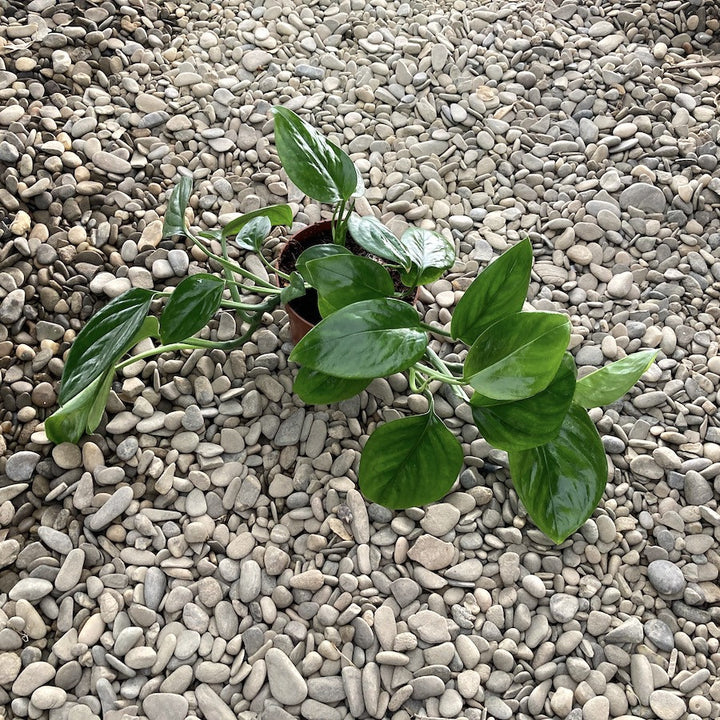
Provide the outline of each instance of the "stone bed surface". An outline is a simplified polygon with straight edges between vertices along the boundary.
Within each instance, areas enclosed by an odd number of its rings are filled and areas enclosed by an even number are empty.
[[[397,2],[386,0],[211,2],[0,0],[0,636],[0,717],[64,720],[341,720],[348,718],[507,720],[711,720],[720,716],[720,512],[720,430],[717,413],[720,270],[720,22],[713,1]],[[279,309],[243,350],[173,355],[137,362],[118,374],[102,425],[78,445],[50,446],[40,424],[54,410],[65,351],[93,311],[131,287],[166,289],[208,266],[186,243],[160,239],[165,202],[180,174],[194,177],[193,223],[206,228],[268,203],[290,202],[298,228],[328,215],[290,186],[276,159],[269,108],[276,103],[292,108],[349,151],[369,188],[356,209],[379,216],[397,233],[411,223],[441,230],[455,241],[459,259],[450,273],[421,292],[419,308],[428,322],[446,323],[462,291],[492,258],[527,235],[536,258],[528,301],[533,308],[568,313],[573,325],[571,348],[582,374],[639,349],[658,348],[658,360],[623,401],[591,412],[610,459],[609,481],[600,506],[578,532],[557,548],[525,517],[507,473],[507,458],[480,438],[466,406],[440,394],[435,408],[464,444],[465,468],[451,494],[435,505],[395,513],[366,502],[355,488],[360,449],[377,423],[425,408],[401,375],[375,381],[360,396],[330,407],[309,408],[293,395],[287,317]],[[238,330],[231,315],[221,314],[206,337],[229,340]],[[435,350],[454,359],[455,347],[434,339]]]

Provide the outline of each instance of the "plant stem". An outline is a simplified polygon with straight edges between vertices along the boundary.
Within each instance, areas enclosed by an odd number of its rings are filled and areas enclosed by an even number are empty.
[[[160,354],[166,352],[172,352],[185,349],[195,349],[194,347],[185,342],[179,342],[166,345],[161,345],[133,356],[115,365],[115,371],[120,370],[132,364],[137,361],[153,355]]]
[[[428,324],[421,322],[420,326],[432,333],[446,337],[451,338],[453,337],[450,332],[447,331],[442,328],[438,328]]]
[[[274,286],[270,288],[246,285],[234,280],[226,280],[227,284],[232,284],[243,290],[253,294],[278,295],[281,293],[281,289]]]
[[[343,199],[337,207],[337,213],[333,215],[332,226],[333,242],[341,246],[345,246],[345,235],[342,231],[342,222],[347,200]]]
[[[226,260],[222,257],[217,255],[211,251],[197,238],[188,232],[187,235],[195,245],[196,245],[210,258],[214,260],[225,269],[240,275],[245,278],[251,280],[258,286],[271,289],[277,289],[271,283],[260,278],[249,271],[230,261]]]
[[[433,349],[428,346],[425,353],[427,358],[436,369],[440,371],[441,376],[437,378],[447,383],[451,388],[452,392],[465,402],[469,402],[469,398],[462,388],[465,382],[460,378],[455,378],[452,374],[446,363],[441,359]]]

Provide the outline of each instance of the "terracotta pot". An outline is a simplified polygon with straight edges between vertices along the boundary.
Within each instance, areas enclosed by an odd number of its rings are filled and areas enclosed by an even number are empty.
[[[278,258],[278,268],[288,273],[294,270],[297,257],[307,248],[319,244],[332,243],[331,221],[324,221],[309,226],[298,232],[285,244]],[[305,296],[291,301],[284,306],[289,318],[292,342],[297,344],[321,319],[317,305],[317,292],[313,289],[309,289]]]
[[[290,238],[281,251],[278,260],[278,268],[287,273],[291,272],[296,269],[295,264],[298,257],[306,249],[315,245],[332,243],[332,229],[330,221],[324,221],[307,227],[300,231]],[[317,306],[317,292],[310,287],[305,296],[291,301],[284,306],[289,317],[292,341],[295,345],[322,319]],[[413,298],[408,300],[414,307],[417,303],[420,288],[417,288]]]

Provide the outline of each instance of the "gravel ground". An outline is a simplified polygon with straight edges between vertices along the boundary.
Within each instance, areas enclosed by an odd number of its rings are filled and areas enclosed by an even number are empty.
[[[0,0],[0,597],[0,717],[63,720],[291,720],[450,718],[509,720],[710,719],[720,716],[720,512],[720,430],[717,413],[720,271],[720,14],[714,1],[403,2],[375,0],[182,3],[141,0]],[[79,446],[50,446],[40,424],[54,408],[63,355],[92,311],[130,287],[164,289],[205,266],[194,250],[160,239],[164,201],[178,175],[193,175],[195,223],[208,227],[269,202],[291,202],[299,227],[322,216],[285,182],[274,151],[269,107],[280,102],[310,119],[356,158],[370,188],[358,209],[380,215],[397,232],[410,223],[440,229],[456,241],[460,258],[450,274],[421,293],[421,309],[429,321],[448,322],[450,307],[491,257],[526,235],[533,241],[535,264],[529,299],[536,308],[569,313],[577,362],[583,373],[642,348],[658,348],[658,360],[626,399],[593,414],[611,461],[606,496],[592,518],[561,547],[552,546],[526,518],[506,473],[506,458],[479,438],[466,406],[439,396],[436,408],[462,441],[467,463],[453,492],[434,506],[394,513],[366,503],[354,487],[360,449],[375,424],[422,407],[401,376],[375,381],[362,395],[332,407],[306,408],[293,394],[286,315],[278,310],[243,351],[171,355],[130,365],[117,377],[104,424]],[[235,320],[224,314],[206,337],[232,338]]]

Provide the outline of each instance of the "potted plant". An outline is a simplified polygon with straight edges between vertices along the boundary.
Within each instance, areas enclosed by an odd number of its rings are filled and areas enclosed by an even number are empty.
[[[186,225],[185,212],[192,189],[190,178],[183,178],[170,195],[164,221],[164,236],[184,235],[223,269],[223,277],[205,273],[190,276],[166,293],[135,288],[112,300],[85,325],[67,354],[59,395],[60,408],[45,421],[45,431],[51,442],[75,442],[99,425],[115,371],[139,359],[163,352],[203,348],[241,348],[259,325],[265,312],[303,295],[309,287],[316,292],[321,320],[295,345],[289,359],[299,364],[293,390],[308,404],[328,404],[359,394],[374,378],[406,371],[410,389],[426,396],[429,410],[421,415],[404,417],[379,426],[366,442],[359,467],[359,487],[367,498],[393,509],[427,504],[443,497],[455,482],[463,464],[462,446],[434,411],[432,390],[442,383],[470,406],[475,425],[490,444],[508,453],[509,467],[518,494],[534,523],[557,543],[562,542],[588,518],[600,500],[607,480],[607,462],[602,442],[585,409],[614,402],[631,388],[654,360],[655,351],[638,352],[577,380],[574,360],[567,350],[571,325],[565,314],[523,311],[532,262],[531,243],[526,239],[505,252],[473,281],[455,308],[449,330],[425,324],[414,307],[403,300],[413,287],[436,279],[455,259],[442,235],[411,229],[398,239],[374,219],[349,215],[344,224],[361,247],[387,264],[353,254],[339,242],[323,243],[300,252],[293,272],[277,271],[286,285],[279,288],[228,257],[227,242],[232,239],[243,249],[255,252],[270,267],[261,247],[272,225],[290,225],[293,213],[287,205],[272,206],[240,216],[218,231],[195,233]],[[239,338],[224,343],[195,337],[221,308],[235,310],[244,330]],[[447,338],[457,352],[468,346],[463,363],[445,362],[429,345],[429,334]],[[158,339],[160,343],[123,361],[123,357],[141,340]],[[397,290],[389,271],[397,272],[404,289]],[[164,302],[159,318],[151,311],[157,301]]]
[[[343,293],[351,293],[354,285],[356,300],[390,295],[389,283],[393,284],[398,298],[413,299],[417,287],[435,280],[455,263],[454,245],[440,233],[411,227],[398,239],[374,217],[360,217],[353,213],[355,199],[365,193],[362,176],[349,156],[291,110],[274,106],[274,136],[280,162],[291,181],[308,197],[332,206],[332,219],[303,229],[288,241],[278,258],[278,269],[290,273],[299,267],[311,286],[305,295],[292,300],[285,306],[290,318],[292,338],[296,342],[327,313],[330,294],[327,285],[331,283]],[[321,283],[324,287],[324,313],[318,305],[317,287]],[[368,258],[379,258],[383,264],[370,263]],[[319,263],[314,261],[332,257],[336,258]]]

